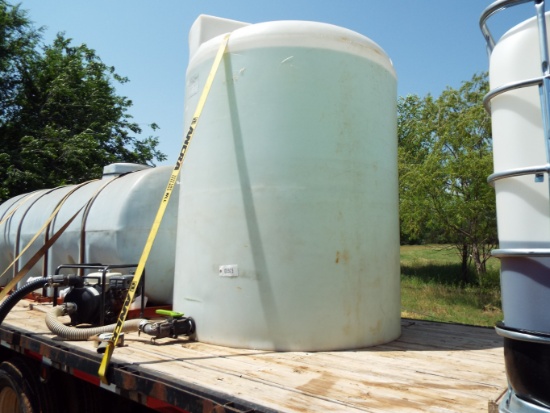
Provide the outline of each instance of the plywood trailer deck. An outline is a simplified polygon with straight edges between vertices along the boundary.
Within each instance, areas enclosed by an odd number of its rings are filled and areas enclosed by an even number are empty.
[[[186,412],[425,412],[486,412],[507,386],[500,338],[493,329],[406,319],[402,319],[402,336],[393,342],[373,347],[350,351],[306,352],[279,352],[229,348],[183,339],[160,339],[153,342],[149,336],[126,332],[123,346],[115,350],[109,375],[110,385],[101,385],[97,373],[101,360],[93,341],[64,341],[52,335],[44,323],[45,312],[51,308],[51,304],[39,304],[22,300],[10,313],[0,328],[1,346],[4,358],[21,354],[37,360],[37,369],[30,373],[42,376],[41,382],[47,382],[53,372],[70,375],[100,391],[116,395],[117,407],[112,411],[137,411]],[[120,400],[134,401],[133,408],[124,407]],[[101,412],[108,411],[108,404],[103,403]],[[92,392],[92,400],[101,398]]]

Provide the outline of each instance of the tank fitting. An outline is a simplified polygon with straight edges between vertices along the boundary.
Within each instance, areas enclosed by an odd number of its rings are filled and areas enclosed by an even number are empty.
[[[182,318],[174,318],[164,321],[151,322],[146,320],[142,321],[139,327],[139,333],[143,332],[154,337],[155,339],[169,337],[176,338],[180,335],[192,335],[195,331],[195,324],[193,319],[189,317],[184,317]]]

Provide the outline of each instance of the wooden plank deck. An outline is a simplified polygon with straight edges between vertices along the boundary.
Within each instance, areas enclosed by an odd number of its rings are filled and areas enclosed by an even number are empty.
[[[153,342],[146,335],[126,334],[124,347],[115,349],[113,362],[136,367],[154,376],[173,379],[175,383],[184,383],[206,393],[211,392],[226,394],[228,399],[234,398],[247,401],[268,411],[295,412],[412,412],[449,413],[487,412],[490,402],[496,400],[506,387],[506,380],[501,339],[492,329],[468,326],[402,319],[402,336],[398,340],[379,346],[351,351],[317,352],[276,352],[227,348],[193,341],[164,339]],[[50,307],[40,305],[31,311],[27,302],[21,302],[10,314],[4,323],[8,327],[22,328],[37,335],[51,337],[43,321],[45,310]],[[92,342],[63,343],[87,351],[94,357],[99,357]]]

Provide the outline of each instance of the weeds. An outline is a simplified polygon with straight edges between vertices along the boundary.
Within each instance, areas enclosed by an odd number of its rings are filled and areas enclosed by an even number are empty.
[[[461,281],[461,271],[459,258],[450,247],[439,245],[430,245],[426,246],[401,246],[401,277],[402,317],[485,326],[492,326],[502,318],[500,298],[499,261],[492,258],[488,264],[488,272],[485,276],[465,285]]]

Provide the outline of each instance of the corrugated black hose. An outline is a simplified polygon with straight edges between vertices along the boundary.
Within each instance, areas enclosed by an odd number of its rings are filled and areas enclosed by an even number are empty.
[[[42,287],[47,284],[72,285],[82,284],[82,278],[74,274],[69,275],[61,274],[57,275],[39,278],[28,282],[8,296],[0,305],[0,324],[2,323],[7,315],[15,305],[29,293]]]

